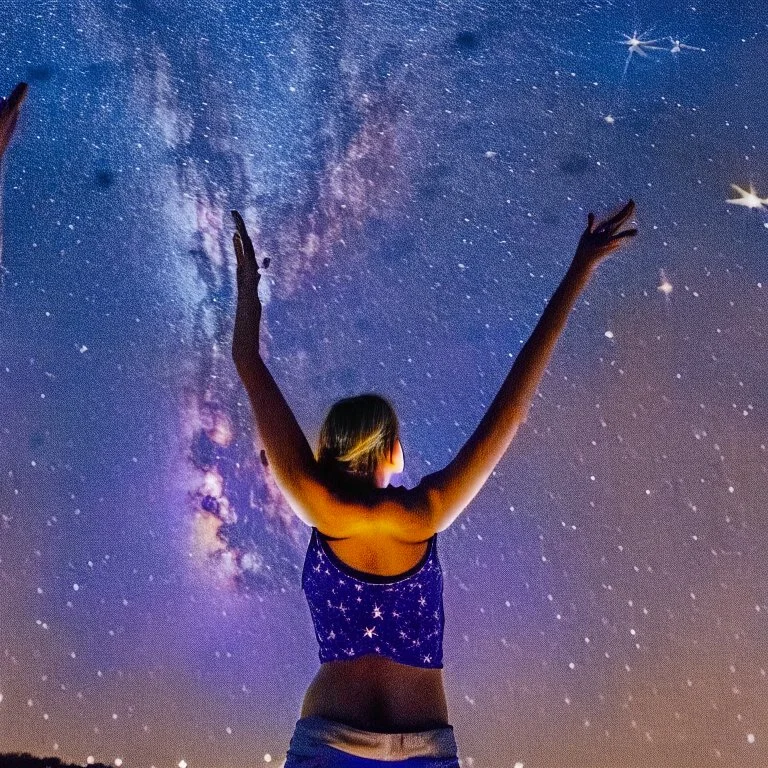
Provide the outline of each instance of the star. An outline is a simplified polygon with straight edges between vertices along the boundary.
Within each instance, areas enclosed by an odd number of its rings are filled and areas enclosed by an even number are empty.
[[[623,41],[617,41],[629,46],[629,53],[625,63],[622,78],[626,73],[629,63],[633,53],[638,53],[643,56],[647,56],[646,49],[655,49],[662,50],[661,46],[656,46],[652,45],[659,40],[646,40],[638,36],[635,30],[631,36],[622,33],[626,39]]]
[[[376,618],[383,618],[383,615],[380,608],[378,606],[374,606],[374,613],[373,617]]]
[[[692,50],[705,51],[706,49],[693,46],[687,45],[671,37],[667,38],[672,42],[673,46],[670,50],[671,53],[679,53],[682,48],[684,48]]]
[[[627,39],[624,41],[619,41],[629,46],[630,53],[637,52],[644,56],[648,55],[644,52],[644,48],[658,49],[661,50],[661,47],[651,45],[654,43],[659,41],[657,40],[646,40],[637,37],[637,32],[635,31],[632,36],[622,35]]]
[[[745,190],[734,184],[729,185],[743,196],[735,199],[729,199],[724,202],[739,205],[743,205],[750,208],[760,208],[763,206],[768,206],[768,198],[760,198],[756,193],[751,181],[750,182],[750,191],[748,192]]]
[[[367,638],[372,638],[375,633],[375,628],[366,628],[364,631],[365,636],[369,637]]]
[[[660,274],[661,284],[657,288],[657,290],[663,293],[668,298],[674,288],[667,278],[665,274],[663,269],[661,269]]]

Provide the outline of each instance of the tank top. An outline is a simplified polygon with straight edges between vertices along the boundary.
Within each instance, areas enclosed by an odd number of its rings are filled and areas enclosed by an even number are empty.
[[[430,540],[426,555],[413,568],[399,575],[385,576],[359,571],[347,565],[331,550],[317,529],[313,526],[302,574],[302,587],[308,602],[319,647],[320,663],[335,660],[346,660],[368,654],[385,656],[401,663],[424,668],[443,668],[442,653],[444,622],[443,599],[443,575],[436,548],[437,532]]]

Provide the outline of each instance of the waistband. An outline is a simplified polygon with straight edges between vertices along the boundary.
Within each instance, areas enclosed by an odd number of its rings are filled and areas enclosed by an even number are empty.
[[[327,745],[359,757],[382,760],[403,760],[413,757],[457,758],[457,748],[453,727],[449,725],[441,728],[411,733],[380,733],[357,729],[342,723],[315,716],[298,719],[289,749],[296,756],[313,756],[318,745]]]

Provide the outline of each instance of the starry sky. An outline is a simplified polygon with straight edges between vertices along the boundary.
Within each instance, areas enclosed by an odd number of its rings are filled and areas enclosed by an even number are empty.
[[[523,426],[481,493],[437,542],[445,579],[445,690],[463,767],[761,766],[768,763],[768,572],[766,371],[768,319],[768,8],[761,0],[715,3],[553,0],[306,2],[11,0],[0,5],[0,93],[24,79],[31,87],[2,169],[0,275],[0,749],[133,766],[282,765],[306,687],[318,668],[316,640],[299,579],[310,531],[291,511],[259,456],[260,438],[230,356],[236,292],[230,208],[242,211],[259,256],[272,258],[260,288],[263,304],[262,353],[313,447],[326,409],[338,398],[373,390],[389,398],[399,414],[406,467],[392,484],[410,486],[446,464],[476,428],[569,264],[590,210],[600,219],[634,198],[637,236],[601,264],[571,313]]]

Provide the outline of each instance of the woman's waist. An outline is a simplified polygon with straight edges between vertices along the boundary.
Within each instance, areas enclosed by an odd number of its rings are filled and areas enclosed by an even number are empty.
[[[448,725],[448,716],[442,669],[416,667],[399,663],[385,657],[370,654],[353,660],[335,661],[323,663],[306,691],[301,716],[317,715],[362,729],[390,733],[427,730]]]
[[[370,653],[352,659],[334,660],[322,663],[314,679],[347,682],[352,685],[364,680],[372,684],[395,687],[405,681],[409,681],[415,684],[432,684],[439,683],[442,687],[443,677],[443,668],[421,667],[396,661],[391,657]]]

